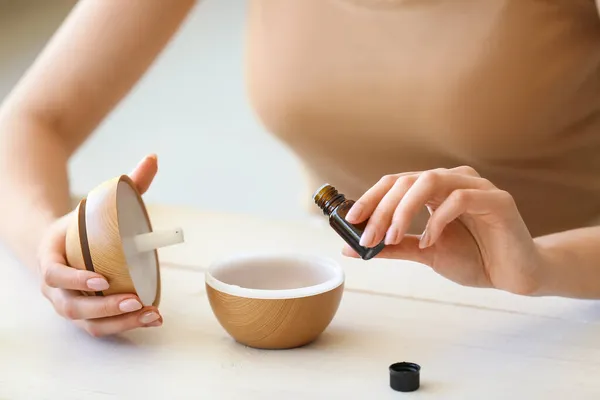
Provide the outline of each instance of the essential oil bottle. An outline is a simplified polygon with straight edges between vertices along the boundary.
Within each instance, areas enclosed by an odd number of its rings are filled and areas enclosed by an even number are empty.
[[[363,260],[368,260],[374,257],[385,247],[384,240],[374,247],[369,248],[360,245],[360,239],[369,220],[364,221],[359,224],[350,224],[345,218],[355,201],[346,199],[345,195],[338,192],[337,189],[329,184],[325,184],[317,189],[313,195],[313,199],[316,204],[329,219],[329,224],[348,245],[354,249]]]

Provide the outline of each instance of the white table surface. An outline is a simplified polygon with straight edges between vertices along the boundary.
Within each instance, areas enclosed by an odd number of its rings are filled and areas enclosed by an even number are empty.
[[[5,253],[0,251],[0,266],[5,273],[0,280],[0,302],[4,314],[0,318],[0,399],[326,399],[579,399],[600,399],[600,303],[556,298],[526,298],[489,290],[465,288],[445,280],[422,265],[399,261],[380,260],[362,261],[341,257],[341,241],[322,220],[299,222],[268,221],[246,216],[217,214],[189,209],[149,206],[155,229],[182,226],[187,242],[160,251],[163,278],[162,327],[129,332],[118,337],[99,339],[90,337],[56,315],[29,274]],[[331,256],[341,262],[346,272],[346,290],[338,314],[320,340],[304,348],[281,351],[264,351],[247,348],[234,342],[215,320],[205,295],[203,271],[211,261],[223,256],[246,251],[297,251]],[[389,386],[388,365],[397,361],[412,361],[421,365],[421,390],[411,393],[394,392]]]

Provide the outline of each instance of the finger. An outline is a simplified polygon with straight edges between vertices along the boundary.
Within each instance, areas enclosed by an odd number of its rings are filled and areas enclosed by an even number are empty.
[[[402,176],[415,174],[415,172],[408,172],[399,174],[387,175],[383,177],[373,186],[369,189],[358,199],[356,201],[347,214],[345,218],[348,222],[355,224],[363,222],[372,214],[381,200],[385,195],[393,186],[397,182],[398,178]]]
[[[415,262],[430,266],[432,266],[434,253],[432,248],[422,249],[419,248],[419,236],[407,235],[399,244],[386,246],[382,251],[377,254],[375,258],[388,259],[397,259]],[[346,244],[342,251],[342,255],[353,258],[359,258],[359,256],[352,248],[347,245]]]
[[[422,208],[433,201],[442,203],[454,190],[461,189],[479,189],[486,190],[492,187],[488,180],[480,178],[447,172],[437,171],[426,171],[420,175],[416,181],[407,192],[400,202],[394,213],[391,230],[394,230],[396,237],[390,242],[398,243],[406,233],[412,221]]]
[[[68,319],[73,320],[94,319],[110,317],[134,312],[142,309],[142,305],[138,297],[132,294],[101,296],[85,296],[74,293],[76,292],[59,291],[55,291],[51,300],[58,314]]]
[[[138,191],[142,194],[146,192],[150,186],[157,172],[158,168],[157,156],[154,153],[145,157],[135,168],[129,175],[130,177],[136,185]]]
[[[45,261],[42,265],[44,283],[50,287],[70,290],[89,291],[101,291],[109,289],[109,283],[103,276],[97,273],[85,270],[81,270],[70,267],[58,262],[52,261]]]
[[[412,171],[403,173],[387,175],[381,178],[382,179],[360,197],[349,211],[346,217],[347,221],[354,224],[365,221],[373,212],[380,201],[395,183],[398,178],[409,175],[419,175],[424,171]],[[480,177],[479,173],[473,168],[469,166],[460,166],[448,170],[444,168],[437,169],[436,171],[450,171],[457,174],[461,174],[476,177]]]
[[[45,237],[39,248],[38,257],[40,266],[49,262],[54,262],[66,264],[65,256],[64,255],[66,251],[66,230],[72,216],[72,212],[71,212],[60,218],[52,225],[51,230]]]
[[[451,169],[448,171],[455,173],[471,176],[476,177],[481,177],[479,173],[473,168],[469,166],[460,166]]]
[[[369,217],[369,221],[361,237],[360,244],[366,247],[372,247],[381,242],[385,238],[388,245],[386,233],[391,223],[393,215],[398,205],[404,196],[417,179],[419,174],[412,174],[399,177],[391,188],[383,197],[373,212]],[[392,231],[392,237],[394,236]]]
[[[119,334],[124,332],[143,327],[154,327],[162,325],[163,320],[155,308],[149,307],[136,312],[107,318],[84,320],[76,321],[75,323],[93,337],[101,337]]]
[[[421,241],[420,248],[426,248],[432,246],[440,236],[447,225],[465,213],[481,216],[495,216],[492,218],[502,218],[512,214],[506,214],[514,209],[514,200],[510,194],[501,190],[491,190],[461,189],[452,192],[449,196],[431,216]]]

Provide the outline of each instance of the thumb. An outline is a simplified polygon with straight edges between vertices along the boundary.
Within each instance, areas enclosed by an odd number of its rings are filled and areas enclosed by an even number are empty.
[[[416,262],[427,265],[431,265],[434,252],[433,246],[423,249],[419,249],[419,237],[414,235],[406,235],[400,243],[396,245],[386,245],[384,248],[375,258],[386,259],[398,259]],[[359,258],[359,254],[346,244],[342,250],[342,255],[353,258]]]
[[[158,168],[157,156],[154,153],[145,157],[135,168],[129,175],[130,177],[136,185],[138,191],[142,194],[146,192],[150,186],[157,172]]]

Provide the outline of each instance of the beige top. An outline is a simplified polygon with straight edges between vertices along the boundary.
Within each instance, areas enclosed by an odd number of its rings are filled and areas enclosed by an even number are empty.
[[[558,0],[549,2],[528,0],[251,0],[249,12],[248,39],[248,80],[251,101],[266,127],[302,157],[311,176],[312,190],[327,181],[355,199],[385,174],[469,164],[498,186],[512,193],[533,235],[592,224],[600,215],[600,19],[593,0]]]

